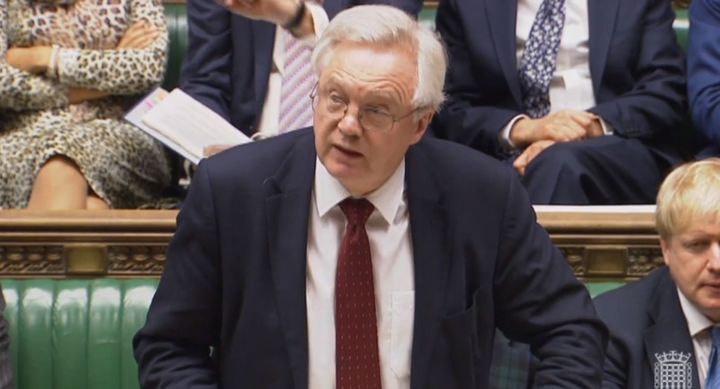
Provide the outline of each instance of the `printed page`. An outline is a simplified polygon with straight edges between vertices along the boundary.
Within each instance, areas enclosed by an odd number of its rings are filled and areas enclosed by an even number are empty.
[[[193,156],[169,138],[162,133],[147,125],[142,122],[142,117],[170,94],[162,88],[158,87],[147,95],[130,110],[124,117],[125,120],[139,128],[171,149],[186,158],[192,160]]]
[[[203,149],[208,146],[217,145],[236,145],[249,142],[250,138],[234,127],[217,114],[181,90],[175,89],[160,100],[148,97],[142,101],[150,100],[148,102],[139,104],[135,107],[141,109],[151,106],[141,117],[139,128],[146,127],[152,129],[148,133],[195,164],[197,164],[203,156]],[[132,110],[126,117],[130,116]]]

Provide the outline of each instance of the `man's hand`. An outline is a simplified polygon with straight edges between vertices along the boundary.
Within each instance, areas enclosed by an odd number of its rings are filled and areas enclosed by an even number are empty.
[[[542,118],[534,119],[520,119],[514,124],[510,134],[510,140],[516,147],[521,149],[538,141],[543,140],[551,140],[557,142],[567,142],[580,140],[603,135],[603,131],[598,117],[594,114],[589,112],[565,110],[550,114]]]
[[[7,50],[6,57],[7,63],[12,67],[34,74],[41,74],[45,72],[49,63],[52,51],[52,46],[34,46],[32,47],[14,47]]]
[[[236,13],[251,19],[262,20],[282,26],[286,25],[294,16],[300,6],[300,2],[295,0],[217,0],[222,5],[229,10]]]
[[[125,32],[122,38],[116,47],[117,50],[128,49],[135,49],[139,50],[147,48],[159,37],[161,31],[144,21],[138,21],[128,28]]]
[[[203,151],[203,157],[207,158],[235,146],[235,144],[216,144],[212,145],[204,146]]]
[[[524,175],[527,168],[532,161],[542,152],[549,147],[557,142],[550,140],[541,140],[533,143],[524,150],[517,158],[513,163],[513,167],[517,170],[520,175]]]

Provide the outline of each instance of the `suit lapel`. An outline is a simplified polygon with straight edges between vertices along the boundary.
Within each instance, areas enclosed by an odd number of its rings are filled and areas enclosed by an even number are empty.
[[[644,338],[646,354],[651,376],[644,384],[649,385],[654,382],[658,371],[656,366],[662,368],[663,362],[660,360],[669,357],[676,357],[679,353],[691,357],[686,361],[692,365],[692,385],[687,387],[700,388],[697,370],[697,363],[692,341],[677,294],[677,289],[666,269],[665,270],[664,279],[658,283],[654,299],[647,310],[655,324],[646,330]]]
[[[268,82],[273,65],[273,55],[276,27],[270,23],[259,21],[252,21],[254,61],[254,87],[257,116],[257,124],[259,125],[262,108],[267,92]],[[246,38],[242,36],[242,41]]]
[[[443,206],[439,186],[433,179],[432,165],[423,152],[421,144],[413,147],[406,156],[406,191],[409,209],[410,227],[412,241],[415,279],[415,305],[411,368],[411,389],[424,388],[430,366],[433,345],[439,329],[439,325],[442,315],[443,298],[447,277],[447,262],[449,255],[447,248],[445,210]]]
[[[278,310],[287,345],[295,388],[306,389],[308,384],[308,363],[307,318],[305,293],[306,279],[306,250],[308,230],[308,221],[316,155],[312,136],[305,136],[298,140],[275,175],[264,182],[266,197],[267,233],[269,244],[270,263]]]
[[[597,97],[599,92],[610,43],[612,38],[618,13],[619,3],[620,0],[588,0],[589,40],[590,71],[595,95]]]
[[[522,102],[522,98],[517,71],[518,68],[516,56],[516,34],[517,2],[505,0],[485,0],[487,22],[490,27],[493,42],[499,62],[513,96],[518,103]],[[472,6],[462,10],[463,14],[472,15],[477,8],[474,2],[466,2]],[[467,20],[480,20],[479,17],[474,18],[471,16]]]

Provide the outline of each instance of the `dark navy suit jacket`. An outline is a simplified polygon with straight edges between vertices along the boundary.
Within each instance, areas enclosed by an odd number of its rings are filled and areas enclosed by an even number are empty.
[[[640,281],[600,295],[594,300],[598,313],[610,330],[611,338],[607,351],[603,388],[655,388],[655,366],[660,364],[658,357],[673,351],[692,356],[687,362],[692,369],[689,377],[692,381],[692,385],[683,387],[700,388],[694,349],[686,320],[681,307],[676,286],[666,267],[655,271]]]
[[[213,0],[187,0],[187,11],[189,36],[188,49],[181,75],[181,88],[245,133],[250,136],[257,131],[267,91],[269,78],[272,68],[272,57],[276,26],[267,22],[253,20],[231,13]],[[323,6],[330,19],[344,9],[361,4],[385,4],[395,6],[417,17],[422,5],[422,0],[323,0]]]
[[[147,323],[134,340],[142,387],[203,388],[308,388],[308,353],[306,303],[306,245],[316,157],[313,134],[305,129],[278,137],[232,149],[201,163],[179,216],[176,233],[170,244],[165,270],[149,311]],[[495,327],[499,328],[508,336],[530,344],[542,361],[534,383],[571,388],[591,388],[600,385],[606,333],[584,288],[536,220],[525,191],[509,168],[464,146],[426,137],[406,154],[406,193],[409,210],[415,277],[415,306],[411,364],[411,389],[473,389],[486,387]]]
[[[677,43],[672,26],[674,14],[669,0],[588,0],[590,70],[596,103],[589,111],[596,113],[614,128],[615,134],[628,138],[640,138],[645,144],[667,146],[686,126],[685,68],[683,55]],[[434,126],[437,135],[475,148],[499,157],[504,156],[498,135],[512,118],[524,112],[516,61],[516,26],[517,2],[513,0],[441,0],[436,19],[437,27],[448,47],[450,63],[447,79],[447,92],[450,98]]]
[[[688,91],[693,119],[696,125],[707,137],[711,139],[716,148],[720,145],[720,44],[717,38],[720,34],[720,0],[696,0],[691,3],[689,12],[690,24],[688,54]],[[716,150],[716,156],[720,154]]]

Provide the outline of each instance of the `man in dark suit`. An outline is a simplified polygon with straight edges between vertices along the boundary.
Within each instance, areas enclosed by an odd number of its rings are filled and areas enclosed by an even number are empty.
[[[201,0],[187,0],[188,29],[188,52],[182,69],[181,88],[249,136],[260,134],[268,136],[296,128],[280,128],[283,74],[287,66],[287,58],[284,48],[292,36],[300,40],[309,52],[328,21],[343,9],[359,4],[378,3],[396,6],[416,17],[422,6],[422,0],[326,0],[320,1],[286,0],[226,1],[224,6],[215,1]],[[309,95],[313,83],[309,82],[304,94]],[[296,19],[299,9],[302,13],[300,21]],[[303,122],[289,123],[303,127]]]
[[[689,11],[690,26],[689,31],[688,54],[688,94],[692,116],[695,124],[711,142],[711,146],[704,150],[705,155],[720,155],[720,44],[716,38],[720,33],[720,0],[696,0],[691,3]]]
[[[655,271],[642,280],[597,297],[595,303],[599,314],[611,330],[611,340],[607,350],[603,388],[699,388],[714,389],[720,386],[720,330],[717,326],[720,322],[720,159],[713,158],[680,167],[671,173],[660,188],[657,200],[656,223],[666,267]]]
[[[440,2],[436,21],[438,30],[448,46],[450,61],[446,86],[449,100],[432,127],[438,136],[467,145],[513,164],[520,174],[534,204],[584,204],[651,203],[665,170],[680,160],[678,138],[684,127],[686,106],[683,56],[676,42],[672,25],[674,14],[669,0],[623,0],[448,0]]]
[[[485,388],[496,326],[508,336],[530,344],[540,362],[534,382],[540,387],[595,387],[600,384],[606,330],[596,317],[587,293],[537,222],[524,190],[510,169],[466,147],[422,136],[441,101],[446,61],[442,45],[433,32],[394,7],[356,6],[337,15],[319,41],[312,57],[320,79],[313,97],[315,131],[303,130],[229,150],[201,163],[179,218],[164,273],[144,326],[133,341],[143,387],[320,388]]]

